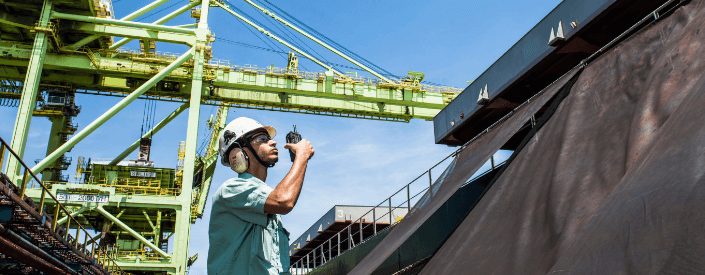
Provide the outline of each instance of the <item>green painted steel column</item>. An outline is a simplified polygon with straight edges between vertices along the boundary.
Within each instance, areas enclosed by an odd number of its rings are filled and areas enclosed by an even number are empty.
[[[189,103],[184,103],[173,112],[161,121],[155,126],[142,136],[142,138],[150,137],[155,134],[179,115],[186,109],[189,107]],[[109,163],[108,165],[116,165],[135,150],[139,147],[140,141],[141,140],[137,140],[124,151]]]
[[[48,38],[45,32],[37,31],[32,50],[32,53],[28,64],[21,98],[21,102],[16,119],[11,143],[11,147],[22,159],[23,157],[37,96],[42,71],[48,43]],[[19,162],[12,158],[8,158],[6,173],[17,185],[21,179]],[[52,8],[52,0],[45,0],[40,17],[39,26],[47,28]]]
[[[168,2],[170,0],[156,0],[148,5],[120,19],[120,20],[125,21],[130,21],[150,11],[164,3]],[[83,46],[101,37],[102,35],[95,34],[82,39],[75,43],[69,46],[65,47],[70,50],[74,50]]]
[[[160,25],[165,23],[169,21],[175,17],[187,11],[200,4],[202,1],[195,1],[190,3],[159,19],[151,23],[155,25]],[[109,47],[109,50],[114,50],[119,48],[124,45],[133,40],[134,39],[128,38],[124,38]]]
[[[64,127],[67,117],[63,116],[57,117],[51,117],[49,118],[52,124],[51,130],[47,147],[46,155],[49,155],[56,149],[61,145],[60,132],[63,131]],[[54,175],[55,171],[52,169],[47,169],[42,172],[42,182],[54,181]]]
[[[165,257],[171,257],[171,256],[150,242],[138,233],[105,210],[102,205],[95,209],[107,218],[112,222],[120,227],[132,236],[149,247],[155,252]]]
[[[205,1],[201,6],[201,15],[198,27],[196,30],[197,40],[196,51],[194,55],[194,63],[188,122],[185,149],[184,168],[181,193],[178,198],[182,208],[177,213],[175,227],[174,250],[174,256],[177,266],[176,274],[181,275],[185,274],[187,270],[191,217],[191,205],[193,197],[192,191],[193,177],[195,169],[196,152],[200,114],[201,97],[203,90],[203,81],[204,61],[205,53],[204,49],[207,42],[208,28],[209,1]]]
[[[215,155],[210,158],[205,160],[204,168],[204,172],[203,174],[204,178],[199,196],[198,205],[196,209],[198,215],[202,215],[204,211],[205,204],[207,200],[209,191],[211,185],[213,174],[207,175],[206,171],[208,170],[208,167],[212,167],[213,165],[217,165],[219,156],[218,154],[219,144],[219,140],[220,132],[226,125],[227,118],[229,110],[229,107],[221,107],[220,111],[218,116],[219,120],[215,122],[214,127],[217,127],[216,136],[211,141],[206,152],[213,152]]]
[[[193,49],[191,49],[178,58],[172,63],[142,85],[129,95],[123,99],[86,127],[47,157],[32,168],[32,170],[35,174],[40,172],[45,169],[48,165],[56,160],[61,155],[66,152],[112,117],[136,99],[179,66],[193,55]]]

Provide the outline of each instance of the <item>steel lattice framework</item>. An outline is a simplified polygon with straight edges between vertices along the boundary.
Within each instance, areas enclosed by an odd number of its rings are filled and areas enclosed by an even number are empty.
[[[404,79],[391,79],[384,76],[250,0],[243,0],[255,8],[377,77],[373,79],[346,75],[289,43],[241,14],[230,3],[219,0],[194,0],[152,23],[140,23],[133,20],[169,1],[157,0],[120,19],[114,19],[110,0],[5,0],[0,2],[0,105],[19,107],[10,147],[20,155],[24,154],[32,116],[46,116],[53,122],[46,157],[30,169],[35,173],[42,173],[42,181],[52,186],[51,193],[69,197],[78,194],[106,199],[102,201],[69,200],[64,203],[73,209],[71,216],[80,221],[81,226],[101,233],[94,241],[113,248],[116,261],[123,270],[143,274],[184,274],[194,258],[187,255],[190,225],[202,215],[217,157],[217,135],[225,124],[229,107],[246,108],[395,121],[408,121],[414,118],[430,120],[460,92],[455,88],[420,84],[424,74],[410,72]],[[123,153],[108,163],[88,163],[79,158],[78,171],[84,178],[80,183],[70,183],[60,175],[72,161],[64,155],[129,104],[144,96],[159,100],[183,102],[181,106],[148,131],[145,137],[151,136],[185,110],[189,110],[185,142],[179,152],[179,167],[175,170],[120,166],[121,161],[140,146],[139,140],[130,145]],[[212,43],[216,39],[208,27],[209,10],[212,6],[220,8],[292,50],[287,68],[235,66],[226,61],[212,58]],[[122,100],[81,130],[70,120],[81,112],[73,100],[75,93],[120,96]],[[211,133],[206,152],[200,157],[196,152],[200,109],[203,104],[220,106],[218,116],[210,121]],[[158,54],[153,47],[155,41],[187,45],[189,50],[180,54]],[[294,52],[322,66],[326,71],[319,73],[300,71]],[[23,185],[19,164],[10,158],[4,171],[18,187]],[[164,25],[187,10],[198,22],[194,24],[175,26]],[[140,41],[142,52],[130,52],[119,48],[135,39]],[[41,189],[27,188],[27,195],[38,201],[41,196]],[[167,246],[167,241],[172,235],[174,242]],[[57,223],[66,223],[66,216]]]

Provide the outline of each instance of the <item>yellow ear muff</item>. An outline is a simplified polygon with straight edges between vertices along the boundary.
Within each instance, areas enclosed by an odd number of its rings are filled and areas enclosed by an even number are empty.
[[[239,173],[243,173],[248,170],[249,163],[248,158],[244,151],[240,148],[234,148],[232,149],[235,154],[233,158],[231,158],[230,163],[231,167],[235,172]],[[232,157],[232,153],[231,151],[231,155]]]

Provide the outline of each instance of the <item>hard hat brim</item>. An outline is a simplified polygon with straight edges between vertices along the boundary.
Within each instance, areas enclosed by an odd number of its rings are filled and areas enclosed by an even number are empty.
[[[276,130],[271,126],[263,126],[262,128],[266,130],[270,138],[274,138],[276,135]]]
[[[257,128],[250,131],[243,135],[243,137],[250,137],[255,133],[262,132],[266,132],[269,136],[269,137],[273,139],[276,135],[276,130],[271,126],[263,126],[258,128]]]

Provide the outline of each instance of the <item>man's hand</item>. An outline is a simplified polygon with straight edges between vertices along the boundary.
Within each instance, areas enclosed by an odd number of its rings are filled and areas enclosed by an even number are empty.
[[[284,148],[289,149],[295,153],[296,157],[290,171],[285,177],[269,195],[265,203],[264,212],[272,214],[287,214],[293,209],[299,197],[302,187],[308,161],[314,154],[314,150],[309,141],[303,139],[295,144],[286,144]]]
[[[310,143],[310,142],[305,139],[302,139],[301,141],[295,144],[286,144],[283,148],[291,150],[296,155],[297,159],[301,156],[301,159],[309,160],[314,154],[314,150]]]

